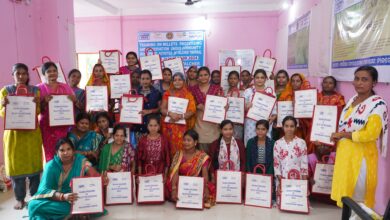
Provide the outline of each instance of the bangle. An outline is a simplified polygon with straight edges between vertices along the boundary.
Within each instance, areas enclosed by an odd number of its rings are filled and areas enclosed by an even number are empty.
[[[60,201],[65,201],[64,194],[65,193],[61,193],[60,197]]]

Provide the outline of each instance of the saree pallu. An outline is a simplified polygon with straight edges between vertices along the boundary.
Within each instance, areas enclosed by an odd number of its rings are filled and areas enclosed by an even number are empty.
[[[71,140],[75,147],[76,151],[86,152],[89,151],[99,152],[101,144],[103,140],[103,136],[102,136],[94,131],[88,131],[83,137],[79,138],[74,133],[70,132],[68,134],[68,138]],[[94,165],[97,165],[97,158],[91,157],[87,159]]]
[[[77,87],[72,87],[72,89],[74,93],[79,104],[81,105],[80,108],[75,105],[75,113],[74,111],[75,118],[76,118],[78,114],[85,111],[85,94],[85,90],[81,89]]]
[[[99,161],[99,172],[109,171],[109,166],[114,165],[121,165],[123,172],[127,172],[131,171],[131,162],[135,160],[135,153],[133,149],[130,145],[129,143],[125,143],[124,146],[113,155],[112,152],[112,143],[108,144],[106,144],[103,148],[100,154]]]

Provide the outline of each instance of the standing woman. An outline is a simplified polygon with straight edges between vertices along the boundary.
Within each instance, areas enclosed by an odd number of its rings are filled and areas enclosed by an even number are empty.
[[[268,78],[266,73],[263,69],[259,69],[255,71],[254,76],[254,85],[250,88],[246,89],[244,93],[245,101],[245,111],[247,112],[252,106],[252,100],[256,92],[266,93],[266,89],[265,85],[266,81]],[[247,143],[249,139],[255,136],[256,134],[256,120],[251,119],[249,118],[245,118],[244,130],[244,143]],[[276,109],[274,108],[269,119],[265,119],[269,121],[271,125],[273,122],[276,118]]]
[[[120,67],[119,72],[119,74],[128,74],[132,75],[133,72],[138,72],[138,73],[142,70],[139,68],[139,64],[138,60],[137,55],[135,52],[131,51],[126,54],[126,58],[127,66],[124,66]]]
[[[331,198],[336,201],[338,206],[342,206],[341,198],[345,196],[351,197],[357,202],[362,202],[370,208],[374,208],[377,180],[378,160],[377,139],[380,138],[380,147],[382,156],[386,156],[388,131],[388,116],[387,105],[384,99],[380,96],[375,94],[373,89],[378,80],[378,72],[373,66],[361,66],[355,71],[353,85],[357,94],[348,101],[341,114],[338,131],[330,136],[334,141],[338,141],[337,145],[336,158],[333,178]]]
[[[72,89],[67,84],[58,82],[57,80],[58,76],[58,70],[56,64],[52,62],[47,62],[42,65],[42,72],[46,78],[47,83],[41,83],[37,85],[39,87],[41,94],[40,101],[41,99],[41,112],[39,120],[40,129],[41,129],[46,162],[52,160],[56,152],[54,147],[58,140],[63,137],[66,137],[67,131],[68,133],[69,126],[61,126],[51,127],[49,124],[49,113],[48,104],[51,99],[53,95],[68,95],[69,99],[76,103],[76,98]]]
[[[240,86],[240,90],[244,91],[249,88],[253,86],[252,82],[252,78],[251,73],[247,70],[243,70],[242,72],[241,70],[240,77],[240,81],[241,79]]]
[[[210,83],[216,85],[220,86],[221,84],[221,74],[220,70],[213,70],[211,73],[211,79]]]
[[[224,91],[226,95],[226,97],[242,97],[241,92],[239,88],[239,73],[236,71],[231,71],[228,76],[228,79],[229,87],[228,91]],[[241,124],[234,124],[234,137],[237,139],[243,140],[244,136],[244,126]]]
[[[198,85],[197,76],[198,78],[197,71],[198,73],[197,66],[190,66],[186,73],[187,75],[187,85],[189,89],[190,89],[195,86]]]
[[[275,91],[278,101],[281,94],[286,88],[288,84],[289,80],[289,76],[287,71],[283,69],[282,69],[278,71],[276,75],[276,86]]]
[[[40,179],[40,174],[42,171],[42,140],[40,128],[38,127],[34,130],[25,131],[13,130],[4,130],[3,143],[6,175],[10,177],[17,202],[14,206],[14,209],[21,209],[25,206],[26,186],[26,177],[29,178],[30,186],[29,190],[31,195],[34,195],[37,191]],[[37,87],[28,85],[29,81],[29,74],[27,65],[20,63],[16,63],[12,68],[12,73],[14,80],[14,84],[6,86],[0,90],[1,105],[0,112],[1,116],[5,117],[5,107],[9,102],[6,96],[19,95],[32,95],[35,97],[34,102],[36,103],[37,113],[38,115],[40,110],[39,99],[40,93]]]
[[[82,89],[77,86],[79,85],[81,78],[81,72],[77,69],[73,69],[69,72],[68,77],[69,83],[76,97],[75,108],[75,116],[76,118],[78,114],[84,111],[85,111],[85,90]]]
[[[165,68],[162,70],[163,74],[163,79],[158,82],[159,83],[154,84],[154,88],[158,90],[161,94],[162,95],[164,94],[166,90],[168,90],[171,84],[172,80],[172,73],[171,69],[167,68]]]
[[[189,129],[193,128],[195,123],[196,103],[194,98],[190,91],[187,88],[185,84],[185,79],[183,73],[175,73],[173,76],[173,82],[169,90],[167,90],[164,94],[161,106],[161,114],[163,115],[162,122],[162,134],[169,140],[171,148],[171,156],[175,155],[177,151],[182,149],[182,142],[184,133]],[[168,101],[169,97],[174,97],[187,99],[189,100],[187,109],[186,113],[182,114],[178,114],[173,112],[168,112]],[[173,123],[182,119],[185,119],[186,123],[185,125]],[[170,122],[165,122],[165,119],[168,115],[170,118]]]

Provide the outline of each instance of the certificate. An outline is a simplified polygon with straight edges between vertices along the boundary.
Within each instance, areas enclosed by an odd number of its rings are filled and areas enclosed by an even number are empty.
[[[241,172],[235,171],[222,170],[218,170],[217,173],[216,202],[219,203],[242,204],[242,196],[241,194],[242,190],[241,183],[242,177]]]
[[[244,124],[245,108],[245,99],[241,97],[228,97],[228,109],[226,113],[226,119],[231,120],[233,123]]]
[[[139,124],[143,124],[143,117],[141,113],[139,112],[143,110],[143,106],[144,102],[143,96],[131,95],[124,95],[121,100],[120,115],[119,123]]]
[[[256,121],[263,119],[269,120],[268,119],[271,114],[276,101],[276,98],[273,96],[258,92],[256,92],[252,100],[252,106],[248,111],[246,117],[250,118]]]
[[[108,111],[108,97],[107,86],[86,86],[86,111],[93,111],[91,112],[98,111]]]
[[[281,193],[280,210],[301,213],[309,213],[308,204],[307,191],[308,193],[308,184],[307,180],[287,179],[282,179],[281,182]]]
[[[301,90],[295,91],[294,98],[295,96],[294,105],[294,117],[297,118],[312,118],[313,114],[314,107],[317,103],[317,90],[315,89],[309,89],[305,90]]]
[[[162,76],[161,63],[160,56],[158,55],[152,55],[148,56],[140,57],[140,65],[142,70],[146,69],[150,71],[152,74],[152,80],[159,80],[163,79]]]
[[[50,100],[48,104],[49,116],[49,125],[52,126],[63,126],[74,125],[75,121],[74,116],[74,106],[73,102],[69,99],[68,95],[53,95],[51,100]]]
[[[228,76],[231,71],[237,71],[240,75],[241,71],[241,66],[220,66],[221,78],[221,87],[222,87],[224,91],[228,91],[230,86],[229,85],[228,80]]]
[[[204,114],[203,115],[203,121],[205,121],[218,124],[222,122],[225,118],[226,112],[225,107],[227,104],[227,98],[218,96],[211,95],[207,95],[206,97]]]
[[[256,56],[254,64],[252,70],[252,76],[256,70],[259,69],[263,69],[266,71],[268,78],[269,78],[273,71],[276,63],[276,59],[260,56]]]
[[[330,139],[332,133],[336,132],[337,130],[337,116],[338,110],[337,106],[331,105],[316,105],[314,111],[311,132],[310,137],[310,141],[317,141],[324,144],[328,145],[332,145],[336,144]]]
[[[174,112],[172,113],[182,114],[186,113],[189,101],[188,99],[174,97],[170,96],[169,98],[168,96],[168,112]],[[177,124],[181,124],[185,125],[186,123],[187,122],[183,119],[173,122]],[[170,123],[170,117],[168,116],[165,117],[165,122]]]
[[[58,75],[57,82],[64,83],[66,84],[67,82],[66,78],[62,69],[61,63],[57,62],[55,63],[57,67]],[[45,76],[42,72],[42,67],[40,66],[36,67],[35,68],[35,69],[38,73],[38,75],[42,83],[47,83],[47,80]]]
[[[277,104],[277,127],[282,127],[282,123],[284,118],[288,116],[293,116],[294,112],[293,103],[292,101],[278,101]]]
[[[139,204],[146,203],[160,203],[164,202],[164,189],[163,178],[162,174],[157,174],[159,175],[143,176],[139,176],[139,180],[138,191],[137,201]]]
[[[111,74],[117,74],[119,73],[120,59],[120,51],[118,50],[103,50],[99,51],[99,59],[101,60],[102,64],[103,65],[106,72],[106,73]]]
[[[130,74],[122,74],[120,75],[110,75],[110,93],[111,91],[110,97],[113,99],[117,99],[121,98],[123,94],[128,93],[131,89],[131,85]]]
[[[72,205],[72,209],[71,214],[82,214],[103,213],[103,206],[102,183],[102,177],[88,177],[86,178],[72,178],[72,192],[77,194],[78,198]]]
[[[132,180],[133,180],[131,172],[109,172],[108,171],[107,176],[109,180],[106,190],[106,205],[121,204],[131,204],[133,201],[133,184]]]
[[[34,96],[6,96],[9,102],[6,106],[5,109],[4,130],[36,130],[36,120],[37,122],[36,111],[37,105],[34,101]]]
[[[171,59],[165,60],[163,61],[164,65],[165,68],[169,68],[172,72],[174,74],[178,72],[182,73],[184,74],[185,72],[183,63],[181,58],[173,58],[175,59]]]
[[[179,176],[178,185],[178,201],[176,202],[176,206],[177,208],[198,209],[203,209],[204,205],[203,201],[204,185],[204,181],[203,177],[180,176]]]
[[[252,174],[248,173],[247,175],[246,173],[246,182],[245,205],[272,208],[272,182],[273,180],[272,175],[270,175]]]
[[[312,188],[312,193],[324,194],[331,195],[332,183],[334,169],[334,165],[332,164],[318,163],[317,162],[314,174],[314,180],[315,182]]]

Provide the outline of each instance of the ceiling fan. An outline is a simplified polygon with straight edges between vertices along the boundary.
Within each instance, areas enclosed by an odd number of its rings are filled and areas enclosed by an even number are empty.
[[[190,6],[196,3],[202,1],[200,0],[187,0],[185,3],[186,6]]]

